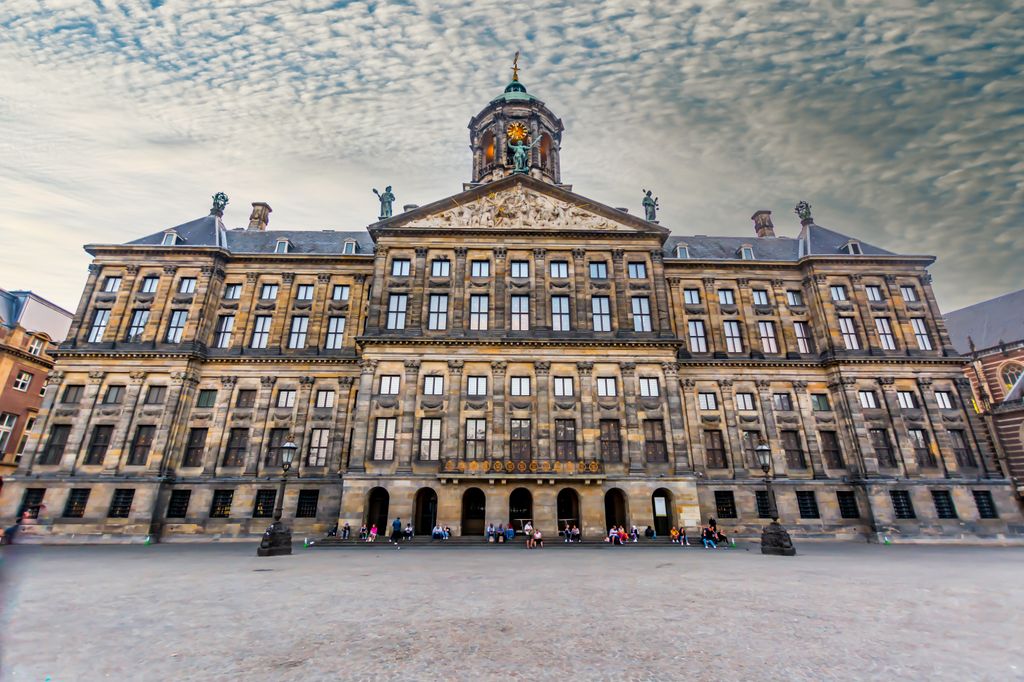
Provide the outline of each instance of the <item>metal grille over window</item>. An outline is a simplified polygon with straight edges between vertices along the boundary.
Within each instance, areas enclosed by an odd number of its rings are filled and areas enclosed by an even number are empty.
[[[755,497],[757,512],[759,518],[770,518],[770,505],[767,491],[757,490],[759,491],[755,491]]]
[[[732,519],[737,518],[737,513],[733,491],[714,491],[716,506],[717,517],[721,519]]]
[[[890,491],[894,512],[896,519],[912,519],[916,517],[912,502],[908,491],[902,490]]]
[[[998,518],[998,514],[991,492],[987,490],[973,490],[973,495],[978,511],[980,518],[985,519],[994,519]]]
[[[172,490],[168,505],[166,518],[184,518],[186,517],[191,495],[191,490],[184,489]]]
[[[319,490],[313,489],[307,489],[305,490],[300,490],[297,503],[296,512],[296,518],[315,518],[317,513]]]
[[[855,493],[852,491],[837,491],[837,500],[841,518],[846,519],[855,519],[860,518],[860,515]]]
[[[800,518],[815,519],[820,518],[819,511],[814,491],[797,491],[796,493]]]
[[[72,489],[69,493],[62,516],[66,518],[83,518],[91,490],[87,488],[85,489]]]
[[[269,518],[273,516],[273,512],[276,495],[276,490],[272,489],[261,489],[257,491],[254,503],[253,518]]]
[[[108,514],[108,518],[128,518],[136,489],[115,489],[112,499]]]
[[[938,518],[943,519],[954,519],[958,518],[952,497],[950,491],[946,490],[932,490],[931,492]]]
[[[233,497],[233,490],[215,490],[213,496],[210,513],[210,518],[228,518],[230,514]]]

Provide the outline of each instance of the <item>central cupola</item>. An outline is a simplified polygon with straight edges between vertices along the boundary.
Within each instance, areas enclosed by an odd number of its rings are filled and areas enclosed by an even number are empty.
[[[523,173],[556,185],[561,184],[559,155],[563,125],[544,103],[529,92],[519,80],[518,52],[513,64],[513,77],[500,96],[495,98],[469,122],[470,144],[473,156],[472,186],[490,182],[515,173]]]

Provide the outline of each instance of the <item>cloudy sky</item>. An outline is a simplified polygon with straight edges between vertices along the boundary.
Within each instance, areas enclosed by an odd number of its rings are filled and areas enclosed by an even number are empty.
[[[778,233],[794,236],[799,226],[791,208],[801,198],[813,204],[816,222],[894,251],[936,254],[935,287],[946,311],[1023,286],[1024,227],[1024,4],[1018,2],[788,1],[623,2],[455,0],[394,3],[317,0],[4,0],[0,10],[0,287],[33,289],[74,311],[86,276],[85,242],[121,242],[207,214],[210,195],[223,189],[231,199],[224,221],[231,227],[245,225],[253,200],[272,204],[271,228],[358,229],[373,221],[378,206],[370,188],[393,183],[399,203],[426,203],[458,191],[470,170],[466,123],[509,81],[511,54],[522,50],[522,81],[563,119],[562,179],[595,200],[640,211],[641,187],[652,187],[662,200],[662,223],[678,234],[750,234],[754,209],[773,209]]]

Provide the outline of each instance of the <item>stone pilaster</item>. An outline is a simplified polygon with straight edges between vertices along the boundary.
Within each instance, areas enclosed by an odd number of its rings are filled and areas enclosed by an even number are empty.
[[[404,362],[404,394],[402,402],[402,412],[399,420],[398,441],[396,449],[397,473],[410,473],[412,464],[416,416],[416,400],[419,389],[419,374],[420,364],[418,360],[411,359]]]
[[[81,404],[85,406],[75,421],[69,434],[68,442],[61,460],[60,467],[61,472],[75,472],[76,464],[84,454],[87,446],[88,431],[92,424],[92,417],[99,398],[100,389],[104,381],[106,374],[103,370],[93,370],[88,373],[88,379]]]
[[[505,386],[507,365],[506,361],[491,361],[492,375],[490,381],[490,385],[492,397],[492,406],[493,422],[491,426],[492,435],[490,452],[495,459],[503,459],[506,455],[507,448],[506,433],[506,398],[506,391]]]
[[[299,381],[299,386],[297,394],[295,415],[291,433],[292,439],[299,449],[295,459],[299,460],[293,463],[293,468],[297,468],[300,476],[306,472],[309,448],[309,439],[307,435],[309,431],[308,421],[312,389],[315,383],[315,376],[300,376]]]
[[[660,249],[655,249],[650,252],[652,267],[653,284],[655,296],[655,304],[658,322],[657,333],[659,337],[667,338],[673,336],[670,317],[670,305],[663,261],[664,255]]]
[[[621,249],[613,249],[612,253],[614,285],[614,305],[615,309],[614,322],[614,330],[620,334],[627,333],[632,330],[632,324],[630,318],[630,303],[625,286],[627,275],[625,268],[625,252]]]
[[[715,277],[703,277],[702,282],[704,289],[705,306],[708,312],[706,335],[707,339],[708,351],[713,354],[724,353],[726,348],[722,326],[722,316],[717,294]]]
[[[536,382],[536,401],[538,417],[537,432],[537,451],[534,455],[533,460],[548,459],[554,459],[551,442],[553,425],[551,419],[551,393],[549,387],[550,362],[544,361],[538,361],[534,363]]]
[[[793,381],[792,384],[796,400],[796,404],[806,445],[808,463],[811,470],[812,478],[826,478],[821,452],[818,441],[815,419],[807,390],[807,381]]]
[[[494,299],[491,305],[493,321],[488,328],[502,330],[506,329],[505,315],[508,304],[506,300],[506,275],[507,251],[505,247],[495,247],[493,251],[494,259]]]
[[[587,330],[590,326],[587,322],[587,295],[586,250],[577,248],[572,250],[574,268],[573,287],[573,306],[575,311],[573,328],[577,330]]]
[[[449,303],[450,319],[451,317],[450,328],[452,336],[465,336],[464,312],[465,306],[466,266],[467,248],[458,246],[455,250],[456,258],[455,265],[454,282]]]
[[[273,397],[273,390],[277,380],[277,375],[265,375],[260,378],[261,386],[259,390],[254,408],[253,430],[250,435],[250,447],[244,465],[244,475],[255,475],[266,471],[265,459],[260,455],[264,452],[264,447],[270,427],[269,412]]]
[[[377,365],[377,360],[363,358],[360,362],[360,378],[355,413],[356,424],[348,470],[352,472],[365,472],[365,460],[369,454],[368,448],[372,447],[373,438],[371,432],[373,426],[370,422],[370,410],[372,399],[374,377]]]
[[[906,425],[903,419],[896,394],[893,377],[883,377],[878,379],[884,403],[888,414],[893,436],[893,448],[903,474],[908,477],[917,476],[918,468],[913,449],[910,443]]]
[[[133,427],[139,404],[141,391],[147,374],[145,370],[132,370],[129,374],[130,378],[125,397],[123,408],[111,439],[111,446],[105,455],[103,463],[104,473],[112,473],[121,469],[127,464],[127,457],[133,435]]]
[[[369,334],[378,333],[383,326],[381,318],[381,309],[384,304],[384,283],[388,251],[387,247],[376,245],[373,250],[375,255],[373,276],[370,284],[369,303],[369,311],[367,316],[366,329]]]
[[[533,253],[534,258],[533,267],[534,285],[531,293],[532,297],[531,306],[531,329],[536,329],[537,331],[550,330],[551,326],[548,319],[547,310],[547,302],[548,292],[546,284],[547,279],[546,262],[546,250],[542,248],[534,248]]]
[[[774,475],[778,477],[784,477],[788,475],[788,466],[785,455],[781,445],[773,411],[770,380],[758,379],[756,383],[762,421],[765,429],[765,435],[772,450],[772,467]]]
[[[626,420],[626,432],[625,436],[627,449],[626,453],[630,474],[642,474],[645,466],[643,454],[643,435],[640,428],[637,412],[637,387],[636,364],[632,362],[620,363],[623,388],[624,409]]]
[[[89,326],[91,322],[89,315],[91,301],[96,289],[101,268],[99,264],[93,263],[88,266],[88,277],[74,317],[68,332],[67,339],[74,345],[87,341]]]
[[[203,476],[209,476],[217,474],[219,470],[219,465],[225,458],[230,432],[229,414],[234,394],[234,388],[237,382],[237,376],[220,376],[222,388],[218,392],[211,420],[211,430],[215,436],[219,434],[219,446],[207,449],[203,458]],[[247,458],[251,455],[253,450],[251,441]]]
[[[442,456],[446,456],[460,459],[464,458],[464,450],[462,446],[461,412],[462,390],[462,381],[464,362],[460,360],[448,360],[448,403],[445,418],[445,428],[442,437],[444,443],[454,443],[454,452],[442,452]]]
[[[354,381],[353,377],[345,376],[338,378],[339,389],[335,409],[335,426],[328,463],[327,473],[332,474],[344,471],[344,458],[345,446],[349,439],[348,428],[351,391]]]
[[[149,467],[149,471],[161,474],[176,470],[179,465],[189,425],[188,416],[195,397],[195,389],[198,384],[198,377],[191,371],[171,372],[171,379],[167,394],[164,413],[154,441]]]
[[[600,438],[599,430],[594,418],[594,391],[592,375],[594,362],[584,361],[576,364],[580,380],[580,386],[579,397],[581,409],[581,434],[583,445],[583,459],[592,460],[597,458],[597,444]]]
[[[661,364],[665,378],[666,394],[669,416],[669,422],[673,449],[671,461],[673,473],[678,474],[691,470],[688,452],[687,439],[687,433],[680,390],[678,365],[673,362]]]

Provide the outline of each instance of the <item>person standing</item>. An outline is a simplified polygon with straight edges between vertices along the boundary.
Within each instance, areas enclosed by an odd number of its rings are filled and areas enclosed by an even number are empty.
[[[398,544],[402,538],[402,525],[400,517],[396,517],[396,519],[391,523],[392,527],[391,540],[394,544]]]

